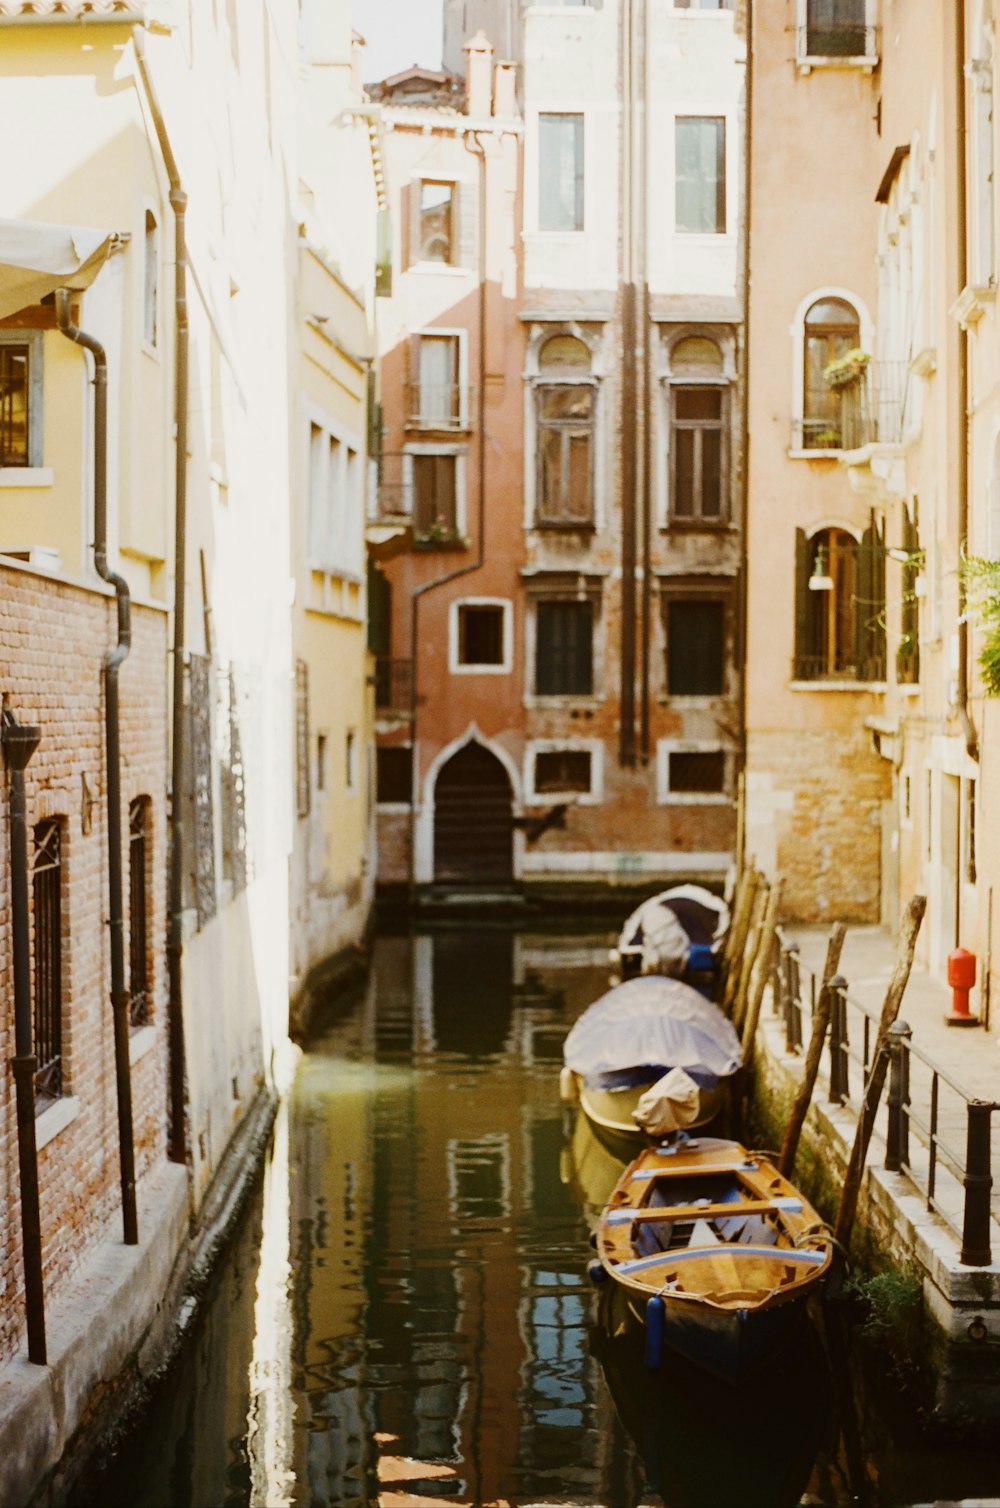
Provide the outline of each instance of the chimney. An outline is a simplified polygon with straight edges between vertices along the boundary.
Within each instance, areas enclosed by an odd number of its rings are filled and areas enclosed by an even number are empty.
[[[481,30],[463,47],[467,57],[466,86],[466,113],[475,118],[488,117],[491,113],[493,45]]]
[[[517,115],[516,92],[516,65],[510,62],[501,62],[496,65],[494,92],[494,115],[507,119]]]

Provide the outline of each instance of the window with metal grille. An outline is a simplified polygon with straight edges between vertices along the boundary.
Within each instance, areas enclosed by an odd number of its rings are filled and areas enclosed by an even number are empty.
[[[538,602],[536,608],[536,650],[535,691],[537,695],[591,695],[593,691],[593,605],[590,601],[556,600]]]
[[[504,661],[504,608],[499,605],[475,605],[461,604],[458,610],[458,663],[463,666],[476,665],[502,665]]]
[[[699,597],[679,597],[665,601],[665,616],[667,643],[667,693],[672,696],[717,696],[723,694],[725,686],[725,601],[719,598]]]
[[[34,960],[34,1049],[38,1062],[35,1081],[36,1094],[43,1099],[58,1097],[62,1092],[62,827],[58,819],[50,819],[34,827],[33,896]]]
[[[147,868],[149,854],[148,835],[150,804],[148,798],[140,797],[130,802],[129,815],[129,944],[130,1022],[133,1029],[148,1025],[150,1017],[149,984],[149,930]]]
[[[586,750],[558,749],[535,753],[534,774],[534,788],[536,793],[563,792],[578,792],[589,794],[591,787],[591,752]]]
[[[29,457],[29,389],[30,355],[29,345],[0,343],[0,466],[13,467],[28,467],[31,463]]]
[[[705,794],[723,792],[725,787],[725,754],[723,750],[713,751],[671,751],[668,756],[668,787],[671,794]]]
[[[411,746],[378,747],[376,753],[376,773],[377,801],[381,804],[410,804],[412,797],[413,750]]]

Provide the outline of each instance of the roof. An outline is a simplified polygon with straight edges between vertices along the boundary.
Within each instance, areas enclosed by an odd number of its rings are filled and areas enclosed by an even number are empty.
[[[380,81],[366,85],[366,91],[372,100],[387,103],[432,104],[436,105],[461,103],[464,92],[464,81],[458,77],[445,71],[427,69],[415,65]]]
[[[126,24],[143,18],[147,0],[0,0],[0,23],[27,24],[34,22],[116,21]]]

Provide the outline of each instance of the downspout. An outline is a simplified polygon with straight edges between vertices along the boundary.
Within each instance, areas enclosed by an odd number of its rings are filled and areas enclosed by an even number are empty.
[[[130,595],[124,577],[109,568],[107,560],[107,358],[102,344],[93,336],[75,327],[70,318],[70,290],[63,288],[55,292],[57,327],[66,338],[90,352],[94,362],[94,563],[99,576],[115,590],[117,610],[117,643],[105,659],[105,723],[110,961],[124,1240],[126,1245],[138,1244],[129,1042],[130,1028],[130,994],[125,980],[122,863],[119,671],[131,648]]]
[[[175,217],[175,397],[174,401],[175,441],[174,596],[173,613],[172,718],[168,969],[169,985],[168,1031],[170,1056],[169,1083],[170,1161],[184,1163],[186,1155],[185,1118],[185,1060],[182,979],[185,838],[183,818],[183,794],[186,788],[185,691],[186,648],[185,643],[188,389],[189,383],[189,333],[186,282],[186,244],[185,221],[187,201],[161,109],[146,62],[144,33],[137,25],[132,33],[137,63],[169,182],[169,200]]]
[[[651,387],[651,335],[648,260],[648,218],[646,186],[648,182],[649,104],[648,72],[649,46],[649,0],[643,0],[641,12],[642,19],[640,173],[642,191],[639,197],[642,300],[642,379],[643,389],[641,410],[642,438],[642,540],[641,647],[640,757],[643,765],[648,765],[651,753],[650,700],[651,685],[652,551],[652,431],[653,421]]]
[[[736,866],[737,874],[741,873],[746,852],[747,691],[748,543],[750,489],[749,476],[750,425],[749,420],[751,244],[753,112],[753,29],[755,0],[749,0],[746,8],[743,158],[742,337],[742,381],[739,431],[741,467],[739,537],[740,563],[737,587],[737,612],[735,658],[738,681],[738,738]]]
[[[635,493],[636,473],[635,434],[636,385],[635,378],[636,292],[633,274],[633,112],[634,96],[633,73],[633,0],[623,0],[621,16],[620,60],[620,93],[622,107],[621,188],[621,341],[622,345],[620,426],[621,456],[622,577],[621,582],[620,714],[619,763],[623,768],[635,765],[636,571],[636,526]]]
[[[478,480],[476,557],[473,561],[415,588],[411,600],[411,640],[412,662],[410,714],[412,747],[417,761],[418,676],[419,656],[418,630],[420,602],[425,595],[458,578],[482,569],[484,560],[486,474],[486,436],[485,415],[487,295],[486,270],[487,187],[486,152],[479,132],[467,132],[464,139],[465,149],[480,158],[478,218],[478,277],[479,281],[477,426]],[[411,896],[415,885],[415,842],[416,802],[411,788],[409,872]],[[470,147],[470,137],[476,144]]]
[[[958,369],[957,540],[959,559],[958,594],[958,660],[956,694],[956,711],[970,759],[979,762],[978,736],[969,712],[967,595],[961,567],[967,553],[969,513],[969,339],[967,327],[959,324]],[[966,218],[968,207],[967,177],[965,52],[966,48],[966,0],[957,0],[955,8],[956,161],[956,179],[957,203],[955,216],[957,265],[960,296],[967,284],[967,235]]]
[[[15,1082],[21,1212],[22,1246],[29,1361],[43,1366],[47,1362],[34,1085],[38,1059],[33,1050],[33,1031],[30,981],[27,828],[24,772],[40,740],[40,728],[20,724],[8,708],[3,711],[2,745],[9,778],[11,896],[15,1033],[15,1054],[11,1061]]]

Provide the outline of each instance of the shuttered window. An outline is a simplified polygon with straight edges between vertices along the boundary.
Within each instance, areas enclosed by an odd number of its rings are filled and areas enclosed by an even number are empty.
[[[537,695],[591,695],[593,690],[593,606],[590,601],[539,601],[536,606],[536,661],[535,690]]]
[[[667,691],[670,696],[722,696],[725,686],[725,599],[700,596],[667,598],[665,605],[665,624],[667,643]]]
[[[859,543],[843,529],[825,529],[808,538],[802,530],[796,531],[796,606],[794,678],[801,680],[844,679],[879,681],[885,678],[885,550],[881,531],[873,521]]]
[[[457,526],[456,499],[457,495],[456,480],[457,458],[454,454],[421,453],[413,455],[413,526],[418,535],[455,531]]]

